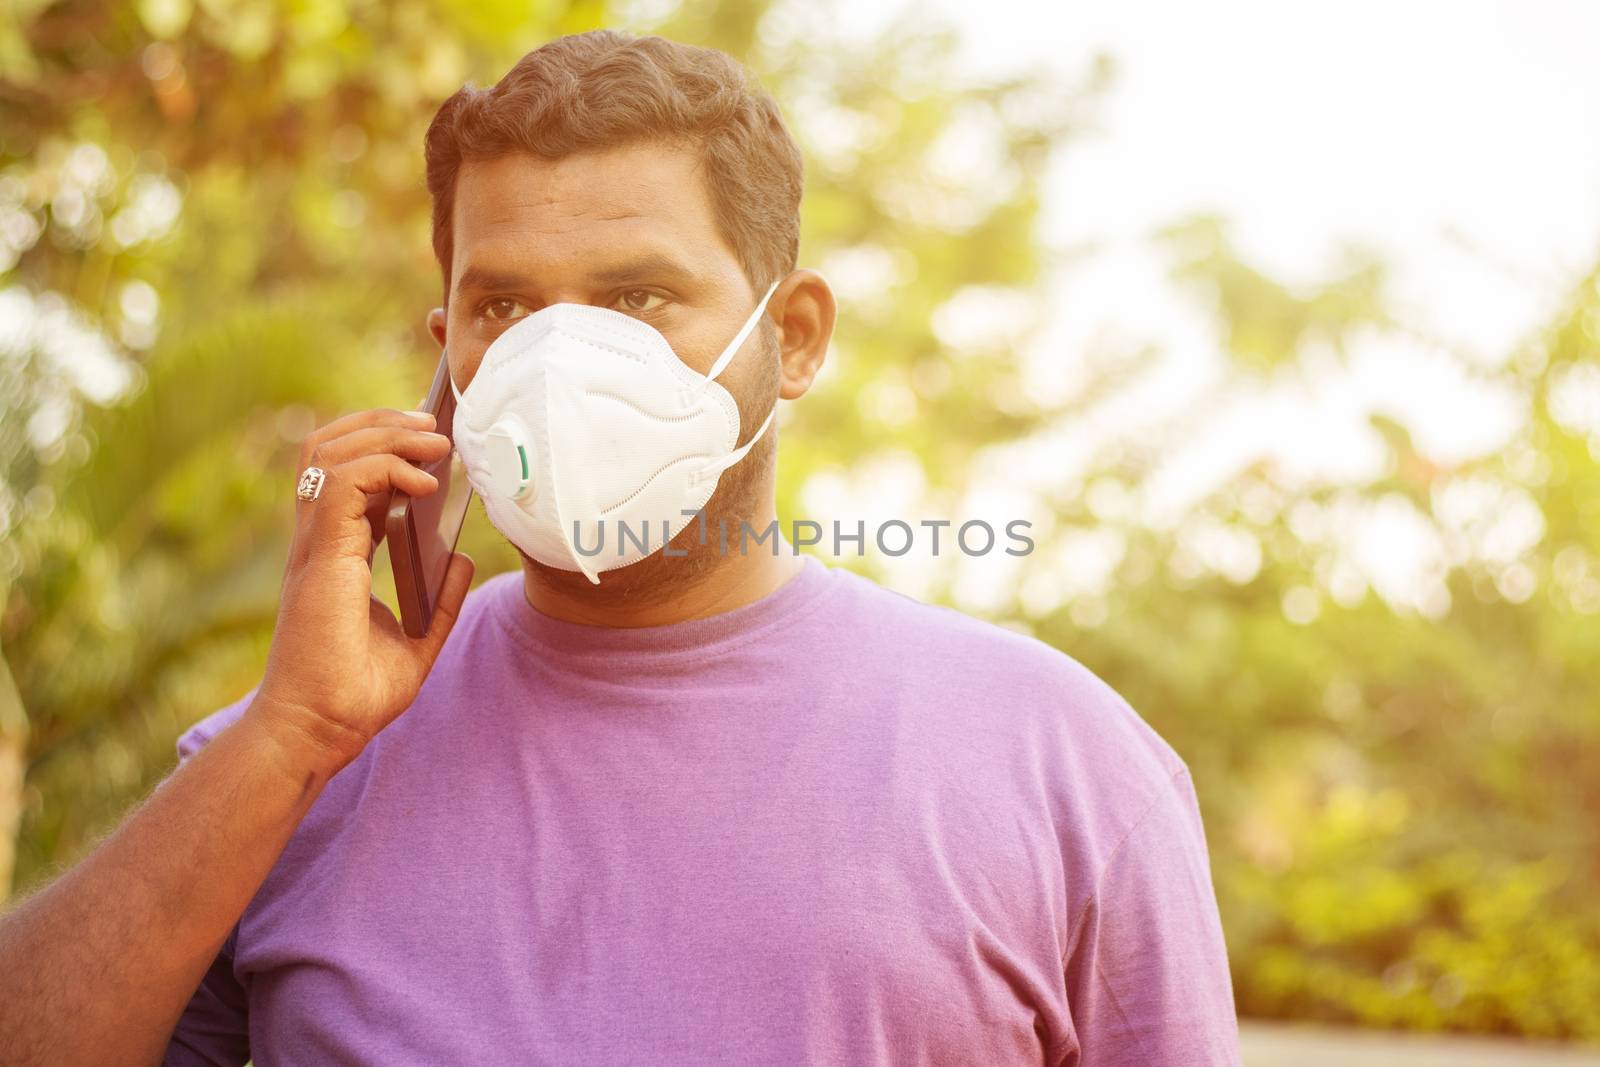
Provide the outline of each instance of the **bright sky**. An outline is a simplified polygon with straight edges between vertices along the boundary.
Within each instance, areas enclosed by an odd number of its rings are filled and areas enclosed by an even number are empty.
[[[1586,264],[1600,231],[1600,67],[1593,55],[1600,32],[1600,6],[1584,0],[1280,3],[1246,0],[1043,5],[1001,0],[974,5],[936,0],[958,25],[974,69],[997,71],[1036,61],[1072,70],[1101,50],[1114,57],[1120,74],[1103,116],[1106,135],[1069,153],[1059,172],[1050,231],[1059,238],[1130,234],[1186,211],[1216,209],[1237,219],[1247,248],[1277,270],[1315,274],[1335,240],[1348,236],[1376,241],[1402,253],[1417,251],[1452,227],[1509,264],[1542,276]]]
[[[1045,370],[1065,368],[1096,339],[1154,340],[1170,354],[1160,374],[1131,391],[1110,418],[1157,421],[1215,379],[1222,360],[1206,318],[1168,280],[1146,237],[1152,229],[1202,210],[1227,216],[1245,257],[1291,283],[1326,276],[1342,241],[1376,246],[1394,265],[1391,296],[1423,340],[1374,337],[1356,345],[1349,368],[1306,382],[1229,395],[1210,425],[1148,485],[1156,511],[1169,514],[1229,470],[1266,452],[1307,476],[1362,476],[1382,456],[1365,416],[1374,409],[1403,416],[1422,450],[1443,463],[1497,449],[1518,423],[1515,400],[1471,380],[1440,346],[1483,360],[1502,359],[1519,337],[1541,324],[1600,249],[1600,69],[1592,50],[1600,37],[1600,5],[1580,0],[1435,0],[1318,2],[1127,0],[1100,4],[935,0],[917,6],[959,26],[970,70],[999,73],[1043,65],[1071,78],[1101,52],[1113,57],[1118,75],[1099,115],[1101,131],[1062,153],[1048,183],[1045,227],[1048,243],[1064,249],[1093,241],[1101,250],[1086,266],[1062,272],[1036,357]],[[1400,585],[1436,547],[1396,529],[1376,539],[1374,585]],[[893,9],[845,5],[854,29],[891,16]],[[1082,443],[1070,433],[1054,444],[1056,458],[1079,454]],[[1043,463],[1041,478],[1060,477],[1060,463]]]
[[[1288,280],[1314,280],[1329,267],[1340,242],[1355,240],[1381,248],[1396,265],[1394,296],[1409,318],[1441,340],[1490,359],[1502,356],[1522,333],[1539,323],[1600,248],[1600,123],[1599,5],[1587,2],[1392,2],[1280,3],[1246,0],[1049,5],[997,0],[978,5],[936,0],[944,15],[959,24],[973,69],[994,72],[1036,62],[1077,70],[1099,51],[1113,56],[1119,73],[1102,115],[1103,133],[1064,152],[1052,176],[1045,229],[1053,244],[1101,241],[1112,251],[1111,278],[1061,280],[1070,309],[1076,285],[1099,283],[1107,314],[1124,326],[1163,329],[1164,300],[1141,283],[1160,266],[1138,260],[1136,245],[1148,230],[1186,214],[1211,210],[1229,217],[1245,255]],[[1456,419],[1412,411],[1425,444],[1444,454],[1479,450],[1493,441],[1470,427],[1486,418],[1472,397],[1450,393]],[[1413,397],[1426,353],[1406,353],[1382,360],[1397,382],[1396,398]]]

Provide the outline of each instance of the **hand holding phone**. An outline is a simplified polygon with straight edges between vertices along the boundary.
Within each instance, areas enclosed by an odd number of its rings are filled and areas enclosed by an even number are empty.
[[[332,771],[354,759],[367,742],[411,704],[437,657],[466,596],[473,573],[473,561],[460,554],[431,555],[438,567],[422,578],[431,625],[419,632],[414,619],[408,628],[373,597],[371,561],[378,540],[386,534],[387,510],[399,501],[415,558],[430,555],[432,545],[416,507],[426,500],[448,500],[440,471],[449,474],[452,445],[438,414],[375,409],[349,413],[314,431],[302,443],[296,479],[312,466],[324,472],[319,493],[295,500],[296,519],[266,671],[251,710],[300,759],[321,759]],[[434,535],[453,543],[459,524],[441,536],[446,508],[438,507]]]
[[[442,355],[422,410],[435,416],[435,431],[452,439],[450,454],[421,467],[439,481],[436,491],[417,498],[396,487],[387,512],[386,535],[404,632],[411,637],[420,637],[428,632],[473,493],[453,444],[453,421],[455,406],[447,355]]]

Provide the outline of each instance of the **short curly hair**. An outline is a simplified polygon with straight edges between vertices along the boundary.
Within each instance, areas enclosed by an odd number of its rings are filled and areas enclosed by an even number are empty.
[[[802,157],[772,97],[758,89],[742,66],[721,51],[681,44],[658,37],[599,30],[556,38],[526,55],[490,89],[461,88],[440,106],[425,136],[426,180],[432,203],[432,240],[448,299],[453,245],[453,213],[456,179],[461,163],[525,152],[544,159],[559,159],[577,153],[648,141],[685,142],[698,148],[718,225],[757,291],[796,267],[803,174]]]

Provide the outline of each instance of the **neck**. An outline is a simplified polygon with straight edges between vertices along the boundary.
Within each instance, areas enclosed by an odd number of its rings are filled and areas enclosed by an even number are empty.
[[[643,627],[667,625],[719,614],[764,599],[800,572],[805,562],[780,535],[775,553],[764,544],[743,555],[736,551],[709,555],[702,566],[693,567],[693,580],[673,583],[669,568],[700,562],[657,555],[626,568],[601,574],[598,587],[576,572],[555,571],[523,558],[525,599],[540,614],[563,621],[606,627]],[[756,527],[763,528],[776,516],[769,502]],[[650,572],[630,575],[636,568],[651,568]],[[671,595],[650,595],[668,589]],[[644,581],[647,575],[658,580]]]

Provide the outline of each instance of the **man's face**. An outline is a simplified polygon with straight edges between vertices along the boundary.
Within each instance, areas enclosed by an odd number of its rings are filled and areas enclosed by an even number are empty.
[[[464,390],[493,340],[523,317],[546,306],[567,301],[606,307],[640,319],[662,332],[682,361],[704,374],[752,311],[758,298],[732,249],[722,239],[694,152],[686,147],[639,144],[547,161],[523,154],[464,164],[457,178],[450,291],[446,317],[451,371]],[[740,358],[719,379],[742,403],[758,359]],[[774,394],[767,393],[755,408],[757,426]],[[771,367],[758,378],[775,383]]]
[[[459,388],[466,389],[490,344],[524,316],[563,301],[606,307],[642,320],[659,330],[686,365],[705,374],[754,309],[758,296],[718,227],[694,150],[677,145],[637,144],[547,161],[523,153],[463,164],[457,178],[449,297],[443,321],[451,372]],[[738,401],[745,440],[765,418],[779,391],[780,366],[774,332],[765,326],[755,332],[718,380]],[[709,520],[725,514],[733,522],[748,515],[768,448],[764,447],[724,477],[706,510]],[[622,584],[657,584],[660,556],[615,573],[629,575]],[[668,559],[681,577],[700,569],[691,560]],[[693,523],[673,544],[679,549],[696,529]]]

